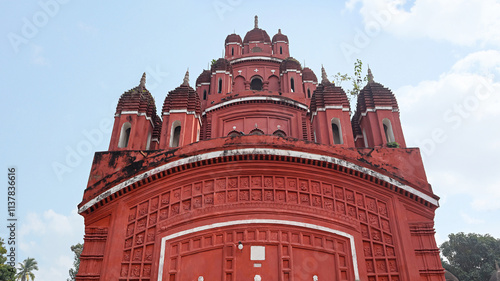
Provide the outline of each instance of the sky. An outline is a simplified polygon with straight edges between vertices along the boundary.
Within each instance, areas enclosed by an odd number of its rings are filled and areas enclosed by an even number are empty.
[[[146,86],[154,96],[159,110],[167,93],[181,84],[185,72],[189,67],[192,87],[197,77],[212,59],[221,58],[226,35],[235,32],[242,37],[253,28],[255,15],[259,15],[259,26],[272,37],[280,28],[289,38],[291,55],[320,76],[323,64],[331,80],[336,73],[352,73],[357,58],[370,67],[376,81],[391,89],[398,100],[407,147],[420,147],[428,179],[441,202],[435,218],[436,238],[439,244],[445,241],[449,233],[472,232],[500,237],[500,180],[496,173],[500,171],[500,127],[495,120],[500,116],[500,1],[430,0],[265,1],[227,0],[192,1],[83,1],[61,0],[19,1],[0,0],[0,80],[3,86],[1,93],[0,162],[6,184],[8,167],[17,168],[16,214],[17,218],[18,262],[30,256],[38,261],[37,281],[65,281],[74,258],[69,246],[83,241],[83,219],[75,211],[85,189],[94,153],[108,149],[113,117],[118,99],[122,93],[138,85],[143,71],[147,74]],[[7,189],[0,190],[0,225],[7,225]],[[8,237],[8,229],[0,226],[0,237]]]

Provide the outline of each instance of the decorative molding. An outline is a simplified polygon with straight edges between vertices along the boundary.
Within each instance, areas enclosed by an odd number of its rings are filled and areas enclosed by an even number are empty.
[[[360,166],[345,160],[325,155],[282,149],[260,148],[247,148],[243,149],[239,149],[216,151],[196,155],[176,160],[152,169],[130,178],[119,184],[114,186],[90,200],[79,209],[79,213],[81,213],[104,199],[121,190],[143,179],[170,169],[176,167],[205,160],[228,156],[239,155],[270,155],[292,157],[318,161],[322,161],[334,164],[366,174],[378,179],[386,182],[419,197],[433,205],[438,206],[438,201],[430,196],[410,186],[404,184],[395,179],[365,167]]]
[[[338,235],[349,239],[351,248],[351,252],[353,265],[353,269],[356,281],[360,281],[357,259],[356,246],[352,235],[338,230],[326,227],[308,223],[285,220],[261,219],[250,219],[246,220],[241,220],[221,222],[197,227],[179,232],[161,238],[161,245],[158,275],[158,281],[163,280],[163,271],[165,256],[165,249],[166,241],[190,234],[202,231],[218,228],[230,226],[249,224],[272,224],[293,226],[316,230],[330,233]]]
[[[207,114],[206,113],[227,105],[240,102],[249,101],[254,101],[258,100],[263,101],[276,101],[283,102],[288,104],[293,105],[305,110],[308,110],[308,107],[305,105],[296,101],[281,98],[277,97],[252,96],[251,96],[247,96],[249,97],[243,97],[234,99],[220,103],[206,109],[205,110],[202,114],[203,115]]]

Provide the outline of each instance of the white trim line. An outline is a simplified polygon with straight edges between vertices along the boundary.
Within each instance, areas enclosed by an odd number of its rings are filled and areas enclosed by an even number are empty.
[[[235,59],[230,61],[231,65],[232,64],[249,60],[266,60],[280,63],[284,60],[280,59],[271,57],[259,56],[250,56],[252,57],[247,57]]]
[[[163,115],[170,115],[172,113],[186,113],[188,115],[194,115],[196,119],[198,119],[200,126],[202,125],[202,121],[200,116],[195,113],[197,112],[193,111],[189,111],[186,109],[172,109],[167,112],[163,112]]]
[[[327,110],[325,109],[342,109],[342,111],[350,112],[350,108],[348,107],[344,107],[340,105],[327,105],[327,106],[319,108],[317,108],[315,112],[312,113],[311,118],[311,122],[313,122],[314,118],[317,114],[317,112],[321,111],[324,112]]]
[[[289,101],[291,100],[275,97],[255,96],[251,96],[247,97],[243,97],[226,101],[222,103],[220,103],[206,109],[205,110],[202,114],[203,115],[204,115],[208,112],[224,106],[230,104],[243,101],[258,100],[265,100],[280,101],[297,106],[305,110],[309,110],[307,106],[295,101]]]
[[[130,115],[145,116],[146,120],[150,121],[150,122],[154,129],[154,124],[152,118],[147,116],[146,113],[140,113],[137,111],[122,111],[119,113],[115,114],[115,117],[118,117],[122,115]]]
[[[353,268],[356,281],[359,281],[359,273],[357,261],[357,255],[355,247],[354,237],[350,234],[341,231],[326,227],[308,223],[294,221],[284,220],[262,219],[249,219],[247,220],[239,220],[216,223],[197,227],[179,232],[163,237],[161,241],[161,248],[158,275],[158,281],[162,281],[165,256],[165,249],[166,241],[186,235],[202,231],[223,227],[247,224],[273,224],[293,226],[317,230],[334,234],[348,238],[350,239],[351,252],[353,263]]]
[[[342,166],[374,177],[387,182],[413,194],[427,201],[436,206],[438,206],[437,200],[410,186],[408,186],[390,177],[377,172],[365,167],[360,166],[345,160],[329,156],[304,152],[282,149],[260,148],[246,148],[239,149],[216,151],[206,153],[192,156],[177,160],[152,169],[128,179],[102,193],[90,200],[79,209],[79,213],[81,213],[102,200],[123,189],[143,179],[175,167],[183,165],[226,156],[241,155],[266,155],[285,156],[301,158],[310,160],[323,161]]]

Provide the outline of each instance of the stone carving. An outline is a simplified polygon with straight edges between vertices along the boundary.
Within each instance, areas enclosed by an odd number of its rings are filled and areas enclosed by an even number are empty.
[[[252,201],[261,201],[262,199],[262,191],[260,190],[252,190]]]
[[[140,266],[138,265],[134,265],[132,270],[132,274],[130,274],[134,277],[139,277],[140,275]]]
[[[386,264],[384,260],[381,260],[377,261],[377,268],[379,272],[385,272],[383,273],[387,272],[387,268]]]
[[[240,177],[240,182],[242,187],[244,188],[248,188],[249,186],[249,182],[248,177],[242,177],[241,179]]]
[[[319,194],[321,192],[320,185],[318,182],[312,182],[311,185],[312,192]]]
[[[151,266],[149,265],[145,265],[143,271],[143,276],[145,277],[149,277],[151,273]]]
[[[196,208],[201,208],[202,206],[202,201],[201,197],[197,197],[193,199],[193,207]]]
[[[240,191],[239,196],[239,200],[242,201],[249,201],[249,191]]]
[[[226,180],[224,179],[220,179],[215,182],[217,182],[216,187],[217,185],[217,190],[225,190],[226,188]]]
[[[276,188],[281,189],[285,188],[284,187],[284,179],[282,178],[276,178],[275,181]]]
[[[258,177],[252,177],[252,187],[261,187],[262,185],[262,180],[260,176]]]
[[[162,195],[161,204],[163,206],[168,205],[170,202],[170,193],[166,192],[168,193],[166,193]]]
[[[214,203],[214,199],[213,194],[209,194],[205,196],[205,204],[208,205],[213,205]]]
[[[183,187],[183,192],[182,197],[183,199],[191,197],[192,193],[192,190],[190,185]]]
[[[156,224],[157,218],[157,214],[155,213],[153,214],[151,214],[149,218],[149,224],[150,226]]]
[[[273,181],[271,177],[265,177],[264,182],[264,186],[268,188],[273,187]]]
[[[237,178],[230,178],[228,182],[229,189],[230,188],[232,189],[237,188]]]
[[[137,223],[137,228],[138,232],[144,230],[146,227],[146,218],[144,218],[140,220]]]
[[[191,200],[186,200],[182,202],[183,204],[183,209],[184,211],[188,211],[191,210]]]
[[[294,190],[296,190],[296,180],[294,179],[289,179],[288,181],[288,185],[289,189]]]
[[[162,209],[160,212],[160,219],[163,220],[168,218],[168,208],[166,209]]]
[[[158,197],[155,198],[151,200],[150,211],[154,211],[158,209]]]
[[[126,233],[127,237],[128,236],[132,235],[134,232],[134,224],[129,224],[131,225],[128,225]]]
[[[367,271],[371,273],[372,272],[374,272],[374,268],[373,261],[369,260],[367,260],[366,263]]]
[[[122,265],[121,271],[120,274],[121,277],[125,277],[128,276],[128,265]]]
[[[142,259],[142,248],[139,248],[134,251],[134,256],[133,260],[136,261],[141,261]]]
[[[138,234],[136,238],[136,245],[142,245],[144,241],[144,234]]]
[[[265,200],[268,201],[274,201],[274,196],[273,191],[267,191],[266,189],[265,194]]]
[[[130,251],[125,251],[123,257],[123,261],[130,261]]]
[[[173,204],[171,210],[173,215],[179,214],[179,204],[177,203],[178,204]]]
[[[309,190],[308,186],[308,182],[303,180],[300,180],[299,184],[301,192],[302,191],[307,191]]]

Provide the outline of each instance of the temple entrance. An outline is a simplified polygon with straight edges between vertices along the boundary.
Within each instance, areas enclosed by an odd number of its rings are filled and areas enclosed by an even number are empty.
[[[353,262],[348,238],[337,235],[318,232],[308,232],[303,229],[280,227],[260,227],[238,228],[224,231],[197,233],[191,237],[185,237],[167,244],[163,269],[162,280],[175,281],[203,281],[214,280],[235,281],[246,280],[275,281],[279,280],[286,281],[354,280]]]

